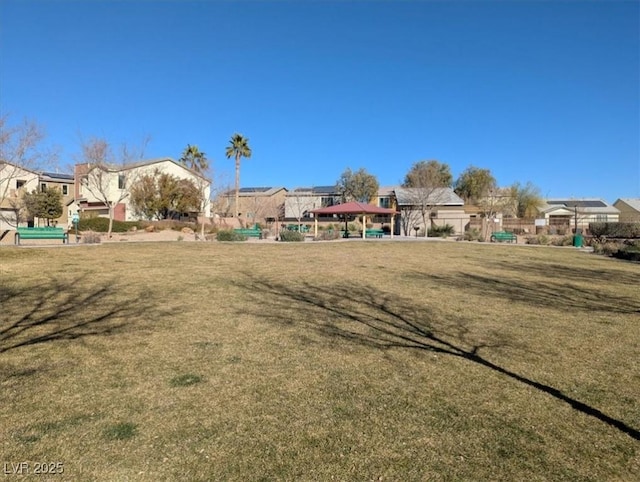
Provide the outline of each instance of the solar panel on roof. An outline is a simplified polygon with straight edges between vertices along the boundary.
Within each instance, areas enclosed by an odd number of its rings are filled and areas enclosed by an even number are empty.
[[[271,189],[270,187],[248,187],[244,188],[240,188],[239,191],[241,193],[254,193],[265,192]]]
[[[597,208],[608,207],[605,203],[599,200],[549,200],[546,204],[553,205],[560,205],[568,207],[591,208]]]

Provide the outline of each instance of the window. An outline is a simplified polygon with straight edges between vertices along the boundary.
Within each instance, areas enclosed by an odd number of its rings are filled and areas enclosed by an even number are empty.
[[[321,207],[329,207],[334,205],[334,198],[332,197],[321,197]]]
[[[64,184],[66,185],[62,185],[62,194],[64,195],[68,195],[68,185]]]
[[[379,197],[378,203],[379,205],[379,207],[386,208],[390,208],[390,198],[388,197]]]
[[[46,183],[41,183],[40,186],[40,190],[41,192],[45,192],[47,188],[47,187]]]
[[[16,189],[20,189],[25,186],[26,182],[27,181],[21,180],[16,180]]]
[[[118,177],[118,189],[124,189],[125,187],[125,175],[123,174],[119,174]]]
[[[608,215],[606,214],[597,214],[596,217],[596,222],[607,222],[608,220]]]

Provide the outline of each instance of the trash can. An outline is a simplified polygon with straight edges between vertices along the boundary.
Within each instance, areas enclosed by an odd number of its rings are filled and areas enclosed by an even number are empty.
[[[573,237],[573,246],[579,248],[581,248],[583,245],[583,235],[580,233],[575,233]]]

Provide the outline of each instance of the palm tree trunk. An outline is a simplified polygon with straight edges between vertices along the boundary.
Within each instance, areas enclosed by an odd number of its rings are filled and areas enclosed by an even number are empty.
[[[235,216],[237,220],[239,213],[239,192],[240,170],[240,156],[237,152],[235,160],[236,161],[235,166]]]

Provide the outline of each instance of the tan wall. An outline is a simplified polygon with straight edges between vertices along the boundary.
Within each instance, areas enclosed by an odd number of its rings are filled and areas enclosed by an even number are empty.
[[[634,209],[623,201],[619,201],[614,203],[614,207],[620,210],[619,221],[622,222],[640,222],[640,212]]]

